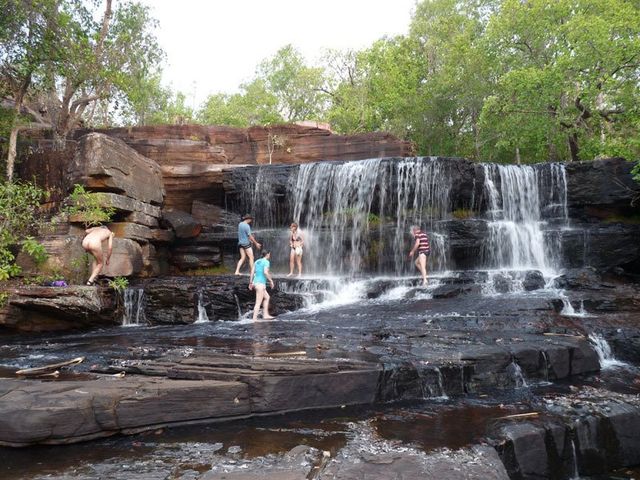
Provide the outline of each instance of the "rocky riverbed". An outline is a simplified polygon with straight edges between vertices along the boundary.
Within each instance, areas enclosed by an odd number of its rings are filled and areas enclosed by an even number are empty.
[[[133,472],[153,478],[361,478],[365,474],[375,478],[570,478],[580,475],[600,475],[640,463],[639,407],[638,346],[638,288],[624,279],[600,276],[590,270],[569,271],[538,289],[498,292],[495,287],[501,284],[491,272],[470,272],[433,276],[428,287],[418,287],[416,279],[383,278],[355,280],[278,278],[275,302],[281,309],[276,321],[252,323],[247,317],[251,294],[240,292],[247,280],[230,277],[154,280],[130,287],[144,292],[128,298],[141,304],[127,305],[141,325],[108,327],[76,333],[5,335],[0,354],[2,360],[0,442],[25,449],[0,451],[8,459],[4,472],[10,478],[42,478],[49,473],[66,478],[125,478]],[[15,375],[17,369],[44,365],[83,355],[85,362],[60,372],[58,377],[27,379]],[[67,460],[37,467],[32,456],[64,451]],[[111,436],[79,446],[47,447],[36,444],[65,444]],[[235,305],[219,304],[216,296],[231,298],[237,288]],[[172,292],[172,303],[160,300]],[[97,452],[84,459],[88,447]]]

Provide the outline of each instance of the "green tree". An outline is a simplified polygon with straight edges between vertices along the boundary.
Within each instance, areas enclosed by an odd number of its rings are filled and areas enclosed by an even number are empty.
[[[0,19],[0,98],[11,98],[12,104],[11,113],[7,112],[3,113],[4,129],[9,133],[6,174],[8,179],[12,180],[16,155],[17,138],[20,129],[26,126],[30,126],[23,115],[25,111],[42,123],[39,113],[29,109],[25,102],[29,93],[33,89],[33,85],[41,71],[44,62],[57,56],[55,20],[57,13],[57,3],[53,0],[0,0],[0,9],[3,13]]]
[[[275,96],[280,116],[287,122],[292,122],[304,120],[323,120],[327,104],[327,96],[324,89],[325,81],[323,69],[319,67],[309,67],[300,53],[291,45],[287,45],[279,50],[274,56],[265,60],[257,68],[257,79],[262,80],[266,91]]]
[[[200,122],[209,125],[228,125],[242,128],[254,125],[266,125],[276,123],[280,123],[284,121],[278,112],[278,100],[276,96],[267,90],[264,81],[260,79],[255,79],[249,83],[241,85],[240,92],[232,95],[220,93],[208,97],[196,116]]]
[[[496,89],[483,108],[485,134],[499,138],[495,145],[499,150],[519,153],[525,161],[590,159],[603,156],[620,155],[635,158],[638,154],[638,144],[633,133],[639,113],[640,63],[640,9],[637,2],[622,0],[530,0],[526,2],[505,0],[499,11],[491,18],[486,38],[487,48],[495,52]]]

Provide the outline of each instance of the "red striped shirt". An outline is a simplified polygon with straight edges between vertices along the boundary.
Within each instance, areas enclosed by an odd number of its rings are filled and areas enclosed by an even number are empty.
[[[430,245],[428,235],[425,233],[420,231],[415,234],[415,238],[419,241],[418,251],[419,253],[423,253],[430,252]]]

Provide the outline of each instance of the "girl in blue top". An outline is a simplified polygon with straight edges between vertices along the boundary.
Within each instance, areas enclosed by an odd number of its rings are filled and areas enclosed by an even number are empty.
[[[255,288],[256,294],[256,301],[253,313],[253,320],[256,321],[259,313],[261,304],[263,309],[263,319],[267,320],[275,318],[269,314],[269,306],[270,296],[266,289],[266,284],[268,279],[271,288],[274,288],[274,283],[269,271],[271,254],[269,251],[264,251],[261,258],[254,263],[251,270],[249,288],[250,290]]]

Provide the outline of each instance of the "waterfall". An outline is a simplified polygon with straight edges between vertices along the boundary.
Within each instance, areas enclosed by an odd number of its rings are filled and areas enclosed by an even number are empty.
[[[624,367],[629,365],[627,363],[617,360],[613,355],[610,345],[601,334],[591,333],[588,337],[598,355],[600,365],[603,370],[615,367]]]
[[[519,364],[514,360],[508,368],[510,371],[515,383],[516,388],[521,388],[528,387],[524,374]]]
[[[210,322],[204,305],[204,301],[203,296],[204,296],[203,289],[198,289],[198,302],[197,306],[198,316],[194,323],[203,323]]]
[[[578,464],[577,451],[575,441],[575,440],[572,436],[571,440],[572,456],[572,475],[569,480],[579,480],[579,471]]]
[[[249,169],[241,177],[244,187],[236,207],[250,211],[256,216],[262,238],[274,242],[276,263],[287,261],[288,249],[277,247],[285,244],[286,226],[291,221],[299,222],[305,241],[304,273],[357,276],[364,272],[393,273],[397,275],[414,274],[415,269],[407,254],[413,242],[409,229],[414,224],[424,228],[430,237],[432,249],[428,264],[428,272],[450,270],[450,231],[454,208],[470,208],[477,212],[486,208],[487,231],[477,266],[493,270],[525,271],[535,269],[548,276],[560,269],[561,232],[568,224],[566,171],[562,164],[514,165],[481,164],[475,171],[476,177],[467,179],[472,190],[462,204],[451,196],[454,187],[458,189],[461,175],[456,162],[430,157],[375,159],[345,162],[322,162],[302,164],[296,167],[268,166]]]
[[[355,275],[366,269],[384,270],[382,257],[388,257],[397,274],[413,270],[406,257],[411,244],[409,229],[412,224],[426,227],[434,245],[432,249],[431,268],[445,268],[447,255],[447,242],[444,232],[434,232],[434,220],[443,218],[449,210],[449,194],[451,183],[444,172],[445,163],[432,158],[413,158],[392,162],[379,159],[341,163],[315,163],[301,165],[289,186],[293,219],[303,224],[308,251],[322,250],[322,255],[309,255],[304,262],[310,272]],[[384,223],[396,226],[392,235],[385,235]]]
[[[144,289],[140,288],[126,288],[123,293],[124,309],[123,313],[122,326],[132,326],[139,325],[146,322],[144,311]]]
[[[556,218],[566,224],[567,219],[566,173],[563,165],[553,163],[546,169],[541,166],[524,166],[483,164],[485,182],[484,187],[487,200],[488,218],[488,237],[483,250],[484,263],[489,268],[520,270],[538,269],[547,274],[557,271],[560,267],[560,246],[559,237],[548,234],[543,230],[546,225],[543,214]],[[548,185],[549,194],[548,198],[542,198],[542,189],[543,185]]]

